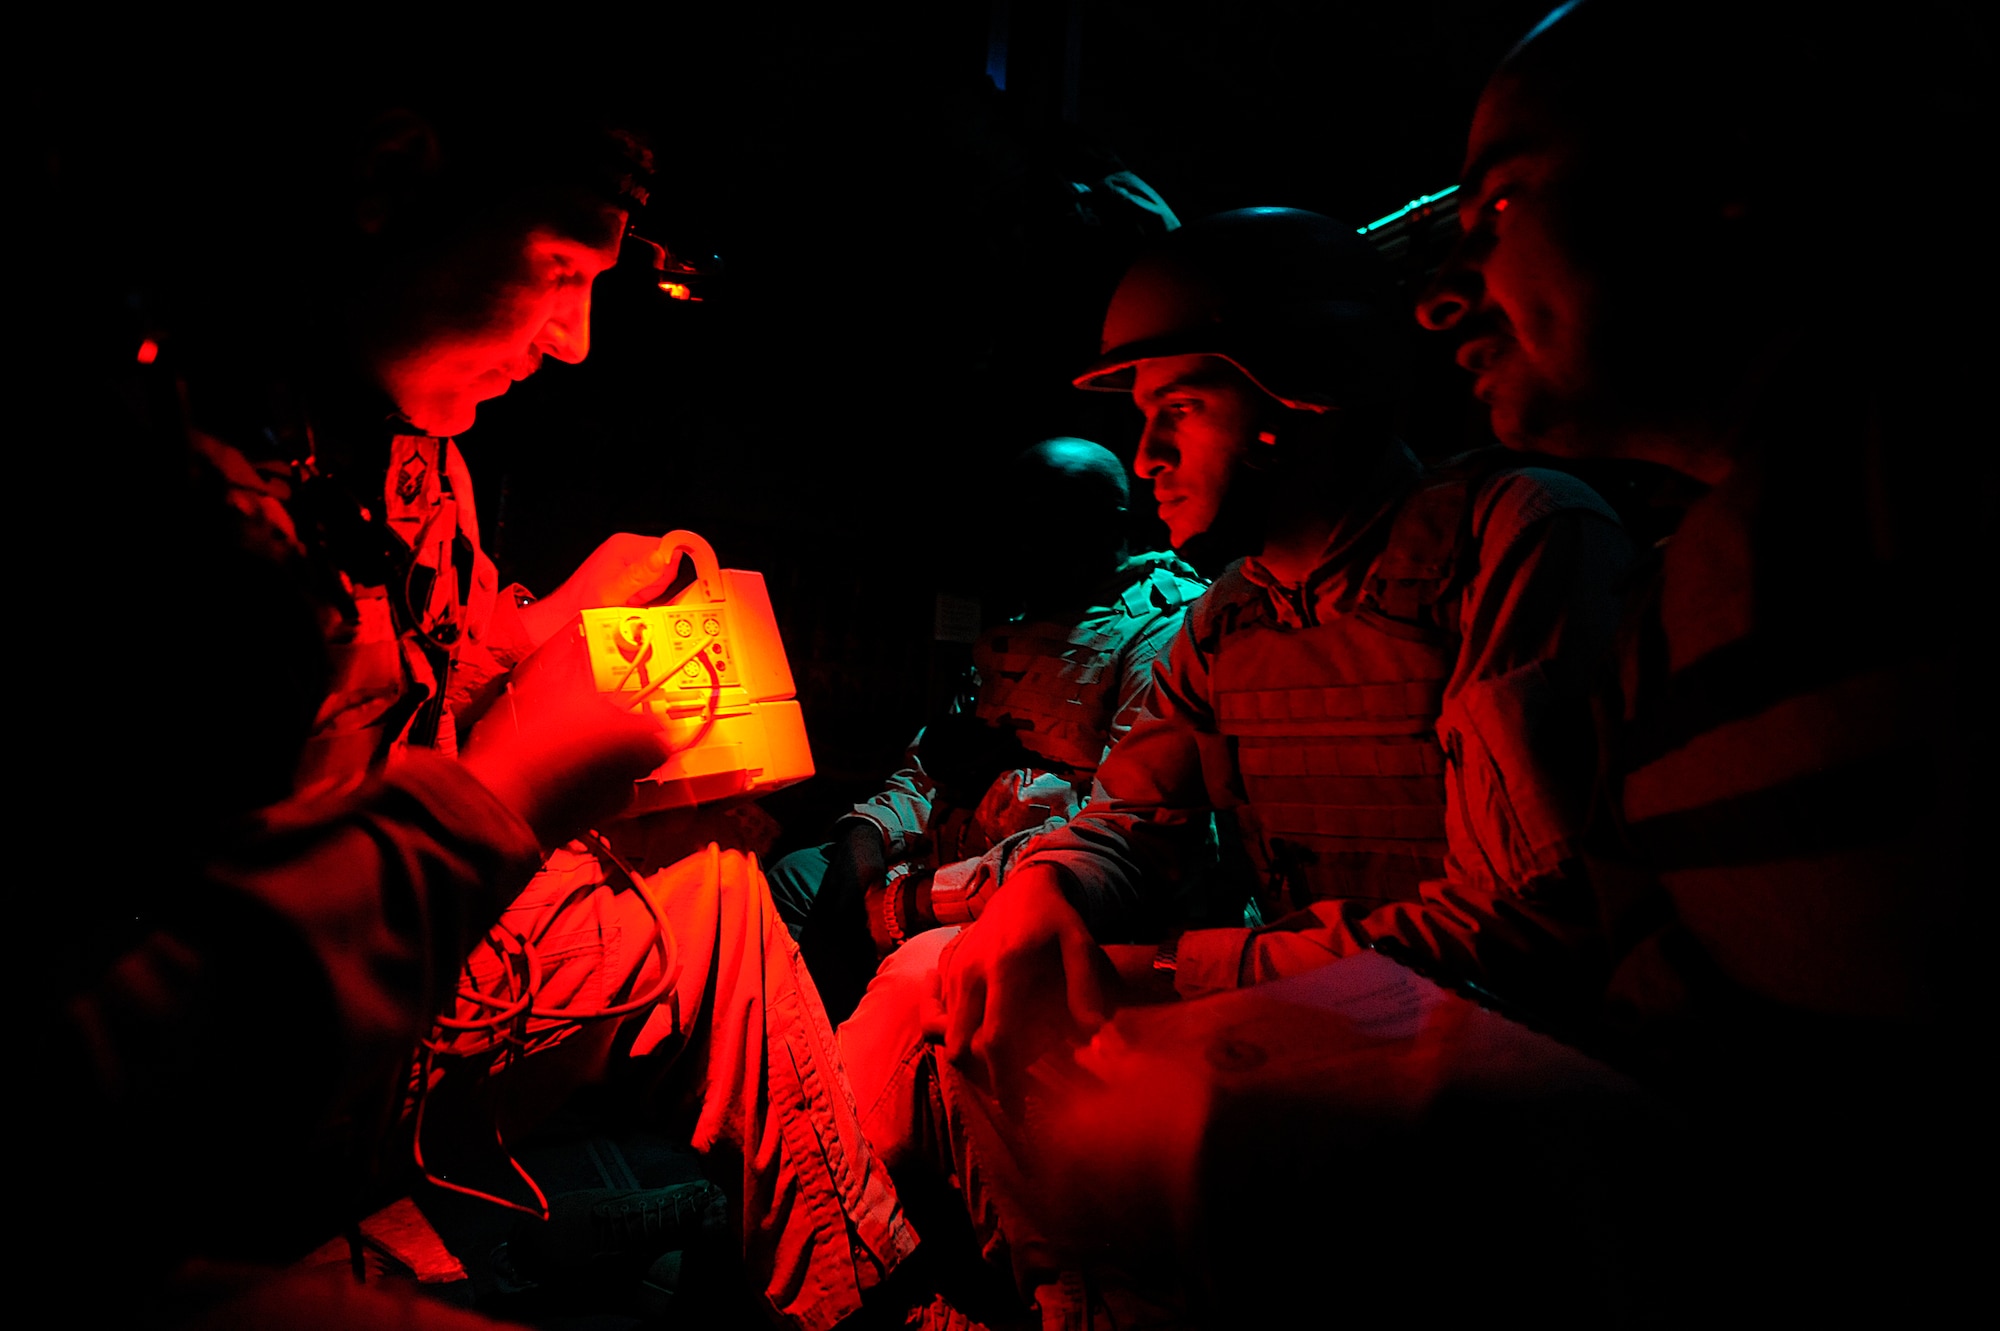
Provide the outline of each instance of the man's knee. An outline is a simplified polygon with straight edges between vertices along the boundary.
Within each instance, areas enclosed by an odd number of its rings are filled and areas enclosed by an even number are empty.
[[[840,1026],[844,1058],[849,1040],[857,1043],[856,1053],[866,1053],[866,1045],[880,1037],[902,1038],[901,1032],[915,1032],[920,1038],[924,1013],[935,1000],[937,965],[943,949],[959,931],[956,927],[930,930],[912,937],[880,964],[854,1014]]]
[[[924,1012],[935,1002],[938,965],[943,950],[960,931],[956,926],[929,930],[914,936],[881,962],[853,1016],[842,1026],[843,1038],[851,1028],[859,1039],[877,1030],[909,1028],[921,1032]]]
[[[838,1028],[837,1037],[864,1128],[875,1147],[893,1167],[899,1139],[908,1133],[919,1111],[916,1085],[919,1066],[929,1048],[924,1032],[924,1016],[934,1003],[939,954],[959,930],[947,927],[916,935],[883,962],[854,1014]]]
[[[943,950],[961,930],[956,925],[928,930],[913,936],[885,960],[877,974],[884,976],[898,976],[906,979],[922,978],[927,985],[936,971]]]

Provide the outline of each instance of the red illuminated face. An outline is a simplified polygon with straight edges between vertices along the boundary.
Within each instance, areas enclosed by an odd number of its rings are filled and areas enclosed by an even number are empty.
[[[1262,404],[1260,391],[1225,361],[1211,356],[1189,355],[1141,361],[1136,368],[1132,397],[1147,421],[1135,461],[1135,473],[1152,482],[1160,517],[1167,526],[1176,549],[1211,528],[1245,458],[1253,447]]]
[[[478,404],[500,396],[538,369],[545,355],[570,363],[581,363],[589,352],[591,287],[596,276],[617,262],[624,214],[606,212],[606,239],[586,241],[546,229],[495,235],[463,246],[444,269],[427,275],[414,302],[412,324],[394,344],[377,350],[373,358],[377,377],[404,415],[418,428],[434,435],[455,435],[472,427]]]
[[[1488,406],[1495,435],[1510,447],[1570,454],[1601,450],[1604,442],[1597,428],[1605,406],[1603,284],[1583,259],[1577,201],[1582,154],[1574,135],[1567,134],[1504,73],[1488,86],[1474,117],[1460,196],[1461,240],[1418,304],[1418,319],[1427,328],[1461,335],[1457,363],[1474,375],[1474,394]]]

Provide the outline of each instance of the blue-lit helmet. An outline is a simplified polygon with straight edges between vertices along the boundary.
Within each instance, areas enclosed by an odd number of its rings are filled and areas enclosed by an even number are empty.
[[[1073,381],[1081,389],[1128,392],[1139,361],[1202,353],[1227,360],[1272,397],[1292,409],[1318,412],[1384,401],[1401,388],[1408,311],[1381,256],[1348,225],[1316,213],[1286,208],[1248,208],[1207,217],[1171,232],[1129,270],[1114,293],[1104,322],[1100,356]]]

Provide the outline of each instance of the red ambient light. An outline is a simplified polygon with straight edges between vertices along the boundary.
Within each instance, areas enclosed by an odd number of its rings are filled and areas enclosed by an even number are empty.
[[[136,357],[137,363],[144,365],[151,365],[158,359],[159,347],[156,341],[150,338],[146,338],[142,341],[137,350]]]

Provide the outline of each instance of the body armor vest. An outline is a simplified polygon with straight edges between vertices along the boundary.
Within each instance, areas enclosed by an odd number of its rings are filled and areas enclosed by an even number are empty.
[[[1013,621],[983,635],[972,651],[978,678],[975,713],[986,725],[1013,732],[1030,755],[1086,793],[1109,740],[1109,730],[1118,709],[1123,651],[1154,618],[1192,603],[1204,590],[1192,569],[1168,553],[1140,556],[1129,572],[1136,575],[1119,595],[1070,624],[1047,621]]]
[[[1450,594],[1463,587],[1473,498],[1493,466],[1476,464],[1424,477],[1391,518],[1388,540],[1352,595],[1317,622],[1281,624],[1268,594],[1232,569],[1233,593],[1216,598],[1218,623],[1198,627],[1198,637],[1212,637],[1212,693],[1218,729],[1231,743],[1247,803],[1234,811],[1246,852],[1261,877],[1259,903],[1264,912],[1294,910],[1328,897],[1382,900],[1415,900],[1421,880],[1442,876],[1445,851],[1446,757],[1435,729],[1460,645]]]

